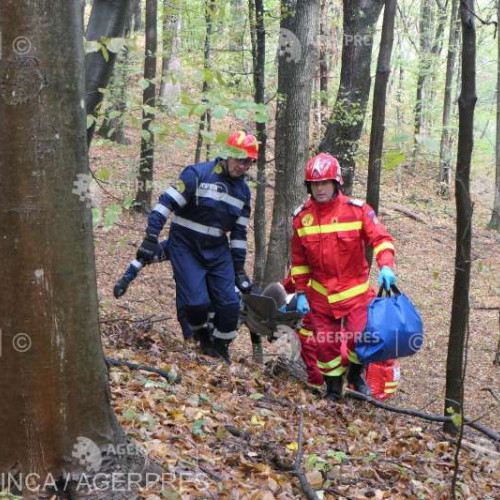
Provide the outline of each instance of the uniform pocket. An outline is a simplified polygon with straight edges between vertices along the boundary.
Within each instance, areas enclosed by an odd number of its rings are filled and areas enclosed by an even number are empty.
[[[343,277],[354,277],[359,276],[361,263],[364,258],[362,250],[362,241],[359,233],[351,231],[346,231],[337,233],[339,250],[339,264],[340,272]]]

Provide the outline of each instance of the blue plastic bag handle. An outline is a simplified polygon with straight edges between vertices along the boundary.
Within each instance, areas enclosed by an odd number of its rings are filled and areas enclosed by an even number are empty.
[[[383,292],[387,293],[386,294],[386,297],[391,297],[391,289],[394,295],[400,295],[401,293],[397,287],[395,286],[397,285],[391,285],[391,288],[390,290],[386,290],[383,286],[380,286],[377,296],[378,298],[383,297]]]

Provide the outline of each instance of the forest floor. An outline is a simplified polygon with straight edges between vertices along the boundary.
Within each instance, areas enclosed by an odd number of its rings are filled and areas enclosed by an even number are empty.
[[[367,403],[347,399],[335,406],[328,404],[303,383],[285,374],[273,375],[252,361],[249,335],[244,327],[232,348],[233,364],[229,367],[202,356],[192,343],[183,341],[175,314],[175,289],[170,263],[149,266],[130,287],[127,295],[116,301],[112,295],[113,284],[126,268],[144,234],[145,217],[125,210],[111,230],[101,225],[95,231],[102,336],[107,356],[151,365],[181,376],[181,382],[175,385],[151,373],[112,367],[111,373],[113,405],[126,432],[168,471],[162,488],[158,485],[142,491],[144,498],[216,498],[264,500],[302,498],[306,496],[291,469],[297,454],[300,415],[302,411],[304,448],[302,466],[312,487],[324,498],[449,498],[454,468],[455,444],[437,424],[377,409]],[[415,173],[405,167],[383,172],[380,216],[396,240],[398,286],[415,302],[423,317],[426,343],[417,355],[401,360],[401,385],[390,404],[442,414],[444,407],[445,369],[452,302],[455,246],[455,199],[443,200],[435,194],[436,165],[422,164]],[[491,309],[500,307],[500,234],[486,230],[491,202],[479,177],[473,183],[474,194],[473,253],[471,288],[470,334],[467,365],[465,414],[500,432],[500,403],[486,388],[500,395],[500,366],[492,365],[499,340],[499,311]],[[456,486],[457,498],[500,498],[500,456],[491,442],[466,427]],[[103,209],[133,194],[133,169],[138,163],[138,148],[96,140],[90,152],[91,167],[96,175],[105,170],[104,188],[92,187],[93,206]],[[186,151],[161,145],[156,160],[156,177],[167,186],[192,159],[192,148]],[[283,343],[265,344],[266,360],[275,359],[289,348]],[[419,222],[397,210],[402,206],[422,218]],[[268,191],[267,220],[271,221],[272,188]],[[358,181],[354,193],[363,199],[365,187]],[[365,167],[359,166],[358,178],[365,179]],[[248,271],[250,275],[253,254],[250,250]]]

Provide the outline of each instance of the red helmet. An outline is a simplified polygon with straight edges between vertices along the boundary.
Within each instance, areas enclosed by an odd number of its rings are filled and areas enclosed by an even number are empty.
[[[256,137],[243,131],[238,131],[231,134],[228,138],[226,142],[227,145],[238,149],[246,152],[248,158],[254,159],[258,159],[258,143]]]
[[[306,182],[310,182],[328,180],[334,180],[343,186],[343,182],[340,164],[334,156],[326,153],[320,153],[309,160],[306,167],[305,178]]]

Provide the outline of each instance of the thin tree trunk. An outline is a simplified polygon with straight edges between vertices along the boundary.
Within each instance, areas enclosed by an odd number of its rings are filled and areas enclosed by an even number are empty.
[[[329,0],[321,0],[320,22],[319,35],[320,40],[319,57],[319,79],[320,105],[321,123],[328,108],[328,54],[331,43],[329,37],[328,14]]]
[[[102,38],[118,38],[123,36],[129,13],[130,0],[117,0],[113,1],[103,0],[94,0],[86,36],[87,41],[98,41]],[[117,54],[107,49],[107,58],[104,57],[103,53],[100,49],[98,52],[92,52],[86,55],[85,60],[86,90],[86,114],[96,117],[96,111],[103,98],[103,94],[98,90],[107,87],[109,79],[112,74]],[[90,145],[95,129],[96,119],[87,130],[87,144]]]
[[[363,127],[371,85],[370,71],[373,42],[373,33],[384,3],[383,0],[343,0],[344,7],[342,64],[339,89],[331,118],[320,146],[320,150],[335,155],[343,168],[344,190],[349,195],[352,191],[355,169],[355,157]]]
[[[390,65],[394,35],[394,26],[396,7],[396,0],[385,0],[384,14],[379,56],[378,60],[376,77],[374,87],[372,121],[368,166],[368,176],[367,201],[378,214],[379,207],[380,181],[385,124],[386,101],[387,95],[387,87],[390,71]],[[371,263],[372,257],[372,248],[368,254],[368,262]]]
[[[439,179],[441,196],[448,197],[451,183],[451,163],[452,159],[451,155],[450,120],[452,101],[453,79],[455,71],[455,66],[460,26],[458,14],[459,0],[452,0],[452,9],[450,22],[450,26],[448,50],[445,87],[443,109],[443,119],[442,132],[440,146],[440,170]]]
[[[414,114],[414,142],[412,164],[414,169],[418,155],[419,143],[419,137],[421,133],[423,104],[424,96],[424,86],[430,66],[431,30],[431,4],[432,0],[421,0],[420,7],[419,30],[419,66],[417,80],[416,100]]]
[[[143,100],[141,152],[138,180],[138,187],[135,204],[136,210],[146,213],[150,212],[151,206],[153,173],[154,167],[154,133],[150,128],[151,123],[155,118],[155,110],[156,86],[154,82],[156,76],[157,54],[157,0],[146,0],[146,37],[145,52],[144,79],[150,84],[143,90]]]
[[[209,88],[209,86],[206,74],[211,69],[211,39],[213,28],[213,16],[215,12],[216,6],[215,0],[206,0],[205,9],[206,31],[204,51],[204,78],[202,86],[202,102],[206,102],[205,95]],[[203,113],[200,119],[197,140],[195,154],[195,164],[200,162],[201,158],[201,152],[203,141],[203,133],[207,127],[207,123],[209,119],[208,110]]]
[[[474,113],[476,101],[476,39],[474,14],[475,6],[474,0],[461,0],[460,11],[462,30],[462,85],[459,100],[459,133],[455,188],[455,193],[457,212],[457,222],[455,272],[451,319],[446,370],[446,387],[445,412],[450,406],[455,413],[463,415],[464,361],[466,336],[468,327],[470,274],[471,266],[472,207],[470,196],[470,173],[473,142]],[[458,429],[450,422],[444,425],[446,431],[456,433]]]
[[[496,122],[496,164],[495,187],[495,191],[494,200],[491,218],[488,227],[495,230],[500,231],[500,38],[497,34],[497,99]],[[500,0],[497,0],[497,18],[500,19]]]
[[[162,76],[160,90],[160,98],[162,105],[168,101],[172,102],[175,96],[171,96],[175,78],[178,78],[178,74],[172,74],[174,59],[178,59],[178,54],[180,42],[181,14],[180,15],[181,0],[164,0],[163,25],[162,68]]]
[[[111,406],[107,371],[100,337],[91,212],[87,197],[90,175],[87,160],[85,110],[81,103],[85,91],[83,33],[79,3],[62,0],[39,2],[40,10],[18,0],[3,0],[0,4],[0,29],[5,47],[11,47],[22,25],[24,36],[31,42],[29,58],[4,51],[0,64],[1,83],[0,104],[0,169],[2,176],[0,187],[0,225],[7,236],[0,239],[0,257],[13,265],[0,265],[0,334],[2,349],[0,387],[2,406],[0,414],[0,484],[10,490],[14,480],[20,481],[22,498],[33,498],[33,490],[29,491],[29,477],[39,476],[42,486],[49,477],[63,485],[69,479],[64,494],[49,485],[36,493],[36,498],[60,497],[76,499],[92,495],[83,487],[76,489],[76,478],[85,473],[90,482],[97,471],[88,471],[89,461],[73,458],[73,452],[90,442],[98,452],[92,461],[103,481],[100,497],[114,499],[119,496],[111,491],[110,472],[130,472],[130,456],[100,455],[111,446],[126,445],[126,437],[118,424]],[[143,463],[144,459],[137,453],[136,460]],[[125,497],[135,497],[131,491]]]
[[[281,7],[280,51],[278,75],[278,94],[280,98],[277,105],[275,166],[276,172],[275,195],[270,239],[266,263],[265,282],[281,281],[284,277],[290,252],[290,242],[292,233],[291,218],[293,210],[304,197],[304,170],[309,151],[309,122],[312,86],[315,71],[317,67],[317,35],[320,4],[319,0],[282,0]]]
[[[255,249],[253,282],[259,286],[263,286],[266,255],[266,190],[266,166],[267,132],[266,123],[256,122],[257,139],[259,143],[259,154],[257,162],[257,184],[254,217],[254,231]],[[254,101],[258,104],[265,105],[265,59],[266,35],[264,21],[264,0],[249,0],[249,12],[252,48],[254,89]]]
[[[142,14],[142,0],[132,0],[133,2],[133,31],[138,32],[142,31],[143,29]]]

